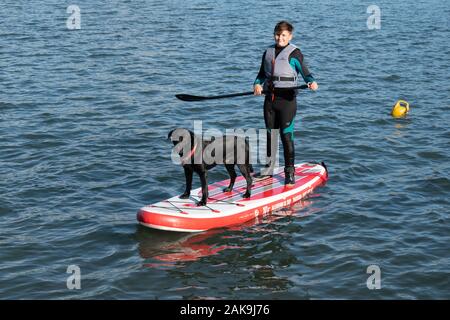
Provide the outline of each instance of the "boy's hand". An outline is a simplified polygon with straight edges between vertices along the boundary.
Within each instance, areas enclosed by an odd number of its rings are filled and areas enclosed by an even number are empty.
[[[261,85],[257,84],[255,85],[254,86],[254,95],[261,95],[263,90],[263,87]]]
[[[316,91],[318,89],[318,85],[315,81],[311,83],[308,83],[308,86],[311,90]]]

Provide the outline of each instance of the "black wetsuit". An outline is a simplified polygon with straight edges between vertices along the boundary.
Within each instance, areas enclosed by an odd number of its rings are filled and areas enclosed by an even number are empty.
[[[295,163],[294,136],[294,120],[297,108],[296,95],[296,90],[278,90],[275,88],[272,94],[267,94],[264,103],[264,117],[266,129],[268,130],[267,137],[267,145],[271,146],[271,137],[270,135],[271,129],[280,129],[281,138],[283,146],[285,163],[285,168],[293,167]],[[297,47],[289,56],[289,63],[296,72],[301,74],[306,83],[314,82],[314,78],[309,71],[303,61],[303,55]],[[264,67],[265,54],[264,52],[262,59],[260,70],[254,84],[262,84],[266,79]],[[276,56],[286,47],[275,47],[275,54]],[[267,157],[271,156],[269,146],[267,149]]]

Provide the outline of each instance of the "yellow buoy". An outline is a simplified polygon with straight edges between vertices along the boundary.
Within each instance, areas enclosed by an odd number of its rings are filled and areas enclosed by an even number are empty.
[[[391,112],[391,115],[396,118],[404,117],[409,111],[409,103],[403,100],[398,100],[396,104],[394,106]]]

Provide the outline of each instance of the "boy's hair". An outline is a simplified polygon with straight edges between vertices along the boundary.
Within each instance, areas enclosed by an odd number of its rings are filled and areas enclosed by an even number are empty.
[[[286,30],[291,33],[293,32],[294,28],[289,22],[283,20],[277,23],[274,29],[274,34],[278,34],[281,33]]]

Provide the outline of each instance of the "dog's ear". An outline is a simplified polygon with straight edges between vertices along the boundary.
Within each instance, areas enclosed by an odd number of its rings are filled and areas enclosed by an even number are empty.
[[[167,139],[171,139],[171,137],[173,133],[176,129],[174,129],[170,131],[167,137]]]

